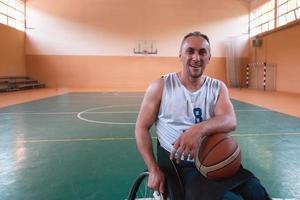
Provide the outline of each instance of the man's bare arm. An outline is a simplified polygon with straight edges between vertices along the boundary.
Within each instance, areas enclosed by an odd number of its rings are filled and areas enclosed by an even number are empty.
[[[148,88],[144,97],[138,116],[136,124],[135,133],[136,141],[138,149],[143,158],[146,165],[150,174],[148,183],[148,187],[149,187],[162,193],[164,192],[164,188],[165,178],[162,172],[158,166],[153,152],[152,143],[152,139],[149,130],[155,121],[157,117],[159,111],[162,93],[163,87],[163,79],[159,79],[151,84]]]

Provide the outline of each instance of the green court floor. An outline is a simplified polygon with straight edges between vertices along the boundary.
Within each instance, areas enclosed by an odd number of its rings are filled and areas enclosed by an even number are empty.
[[[65,199],[80,200],[85,199],[122,200],[126,199],[130,187],[137,174],[146,168],[136,149],[134,137],[134,122],[144,93],[72,93],[21,104],[0,109],[0,200],[48,200]],[[238,117],[238,129],[231,134],[239,143],[242,149],[243,163],[244,167],[249,169],[259,177],[273,198],[290,199],[300,199],[300,119],[287,115],[252,105],[232,100]],[[157,140],[153,131],[152,131],[154,143]]]

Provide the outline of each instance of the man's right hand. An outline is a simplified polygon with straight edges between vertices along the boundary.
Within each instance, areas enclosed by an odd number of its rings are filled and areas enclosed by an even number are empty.
[[[149,170],[149,176],[148,183],[148,187],[153,190],[157,191],[161,194],[164,194],[165,192],[165,176],[163,172],[161,171],[159,167],[155,167],[154,169]]]

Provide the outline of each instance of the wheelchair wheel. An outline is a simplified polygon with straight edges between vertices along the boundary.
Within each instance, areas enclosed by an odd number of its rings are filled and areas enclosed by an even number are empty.
[[[128,200],[144,199],[151,200],[156,200],[155,195],[156,195],[155,191],[147,187],[149,172],[145,171],[140,174],[139,175],[136,179],[130,191],[128,198]]]

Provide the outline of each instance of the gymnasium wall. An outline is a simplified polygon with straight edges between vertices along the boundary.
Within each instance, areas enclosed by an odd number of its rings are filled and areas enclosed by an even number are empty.
[[[97,89],[103,91],[118,91],[122,90],[127,91],[143,91],[148,85],[152,81],[171,71],[178,71],[181,66],[177,59],[172,57],[151,57],[121,56],[67,56],[49,55],[45,56],[37,55],[27,55],[27,62],[29,66],[29,74],[34,77],[39,77],[39,80],[47,80],[48,87],[87,88]],[[207,73],[219,78],[224,81],[225,67],[225,59],[216,58],[211,59],[211,65],[207,69]]]
[[[0,76],[24,76],[26,75],[24,50],[24,46],[25,36],[24,32],[17,30],[2,24],[0,24]]]
[[[270,1],[271,0],[250,0],[250,10],[256,9],[257,8]]]
[[[26,64],[29,75],[45,83],[51,87],[67,87],[94,88],[107,91],[116,90],[144,90],[151,81],[170,71],[178,71],[182,68],[178,58],[179,47],[182,38],[186,33],[197,30],[208,34],[211,39],[212,51],[212,59],[206,73],[227,83],[226,66],[226,50],[229,38],[238,38],[247,32],[249,5],[245,0],[229,0],[225,1],[213,0],[209,1],[189,0],[155,0],[149,1],[131,0],[127,1],[119,0],[91,0],[87,1],[75,0],[54,1],[50,0],[28,0],[26,4],[27,19],[26,46]],[[137,40],[155,40],[158,51],[158,55],[142,56],[133,54],[133,49],[137,44]],[[248,59],[247,41],[241,40],[237,50],[237,57],[241,59]]]
[[[299,60],[300,52],[300,23],[293,24],[294,25],[266,35],[262,36],[262,47],[256,48],[250,47],[251,62],[262,62],[273,63],[277,65],[276,87],[277,91],[280,91],[296,93],[300,93],[300,58]]]

